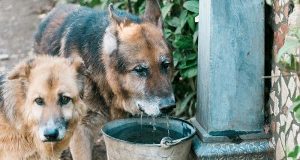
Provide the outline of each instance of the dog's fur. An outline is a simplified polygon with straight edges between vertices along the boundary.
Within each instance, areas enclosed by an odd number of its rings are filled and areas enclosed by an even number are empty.
[[[128,13],[124,11],[116,10],[110,5],[108,11],[96,11],[89,8],[72,5],[60,6],[51,11],[41,24],[35,36],[35,51],[38,53],[45,53],[53,55],[58,55],[67,57],[72,56],[78,56],[82,57],[87,67],[88,76],[87,77],[84,101],[88,108],[88,113],[82,122],[82,127],[78,129],[71,144],[71,151],[74,159],[91,159],[92,143],[94,139],[95,135],[99,134],[101,126],[108,120],[124,117],[128,112],[132,114],[138,114],[142,111],[149,115],[156,116],[161,114],[161,109],[175,104],[171,83],[171,79],[173,67],[171,54],[163,35],[161,16],[159,5],[156,0],[147,0],[145,12],[143,16],[139,17]]]
[[[6,75],[0,78],[0,135],[0,160],[37,159],[58,159],[62,151],[68,147],[72,135],[80,120],[83,116],[86,108],[82,100],[83,90],[84,85],[83,81],[82,68],[83,63],[80,58],[68,59],[56,57],[39,56],[23,62],[18,65],[10,72]],[[53,127],[57,129],[58,133],[58,138],[54,141],[48,142],[44,135],[44,130],[49,128]],[[70,101],[64,105],[59,104],[61,96],[66,96],[70,97]],[[37,97],[44,102],[41,105],[36,102]]]

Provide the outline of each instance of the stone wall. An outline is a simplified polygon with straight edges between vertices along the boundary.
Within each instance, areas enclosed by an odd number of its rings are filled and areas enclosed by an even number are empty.
[[[272,118],[271,127],[273,134],[272,142],[275,148],[275,155],[276,159],[287,159],[287,153],[294,149],[295,146],[300,145],[300,132],[299,123],[296,122],[294,117],[291,111],[292,103],[293,105],[292,99],[299,94],[300,83],[298,77],[294,76],[287,76],[290,74],[281,71],[274,63],[271,75],[272,75],[272,86],[270,96],[270,109]],[[288,20],[289,4],[289,0],[274,0],[273,6],[274,12],[274,23],[273,27],[274,31],[274,39],[273,54],[274,60],[275,59],[279,49],[281,48],[284,43],[285,36],[288,31]]]

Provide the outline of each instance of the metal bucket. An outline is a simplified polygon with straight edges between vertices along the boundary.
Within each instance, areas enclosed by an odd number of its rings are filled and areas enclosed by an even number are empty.
[[[195,129],[189,122],[176,118],[170,118],[168,121],[167,118],[156,118],[155,121],[152,118],[143,118],[142,120],[139,118],[131,118],[129,119],[124,119],[112,121],[106,124],[102,129],[103,134],[107,152],[107,156],[108,160],[187,160],[191,147],[192,139],[195,134]],[[156,140],[155,130],[149,135],[149,132],[143,133],[147,129],[147,125],[151,124],[151,128],[155,122],[155,129],[157,129],[157,137],[159,138],[163,136],[164,138],[158,142],[153,140],[154,144],[149,141],[149,137],[151,141],[151,135]],[[170,137],[173,139],[168,138],[168,132],[164,133],[162,132],[168,128],[167,121],[169,122]],[[135,134],[136,135],[140,135],[137,139],[130,137],[130,136]],[[144,126],[146,129],[142,130]],[[140,126],[142,122],[143,126]],[[162,135],[162,133],[166,135]]]

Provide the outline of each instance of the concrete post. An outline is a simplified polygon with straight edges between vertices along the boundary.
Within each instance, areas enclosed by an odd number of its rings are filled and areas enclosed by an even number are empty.
[[[241,148],[250,144],[245,141],[267,138],[268,136],[263,133],[264,113],[264,104],[263,99],[264,81],[261,79],[264,74],[264,0],[253,0],[249,1],[239,0],[199,0],[199,25],[198,70],[198,108],[196,119],[193,123],[197,126],[201,140],[202,147],[198,153],[198,157],[203,157],[210,152],[207,151],[209,144],[222,143],[223,147],[234,144],[241,145],[232,147]],[[261,152],[269,151],[269,146],[267,140],[261,142],[265,146]],[[246,153],[252,153],[250,148]],[[227,153],[230,154],[230,148]]]

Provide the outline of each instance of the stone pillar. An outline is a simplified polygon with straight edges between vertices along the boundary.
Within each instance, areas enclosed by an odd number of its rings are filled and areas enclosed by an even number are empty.
[[[263,130],[264,118],[264,103],[263,99],[264,81],[261,79],[264,74],[264,0],[253,0],[249,1],[237,0],[199,0],[199,25],[198,70],[198,109],[196,117],[193,122],[198,129],[201,142],[198,146],[197,156],[201,158],[232,157],[249,154],[252,156],[255,151],[258,157],[267,158],[261,153],[266,153],[270,151],[270,147],[267,139],[269,136],[264,134]]]

